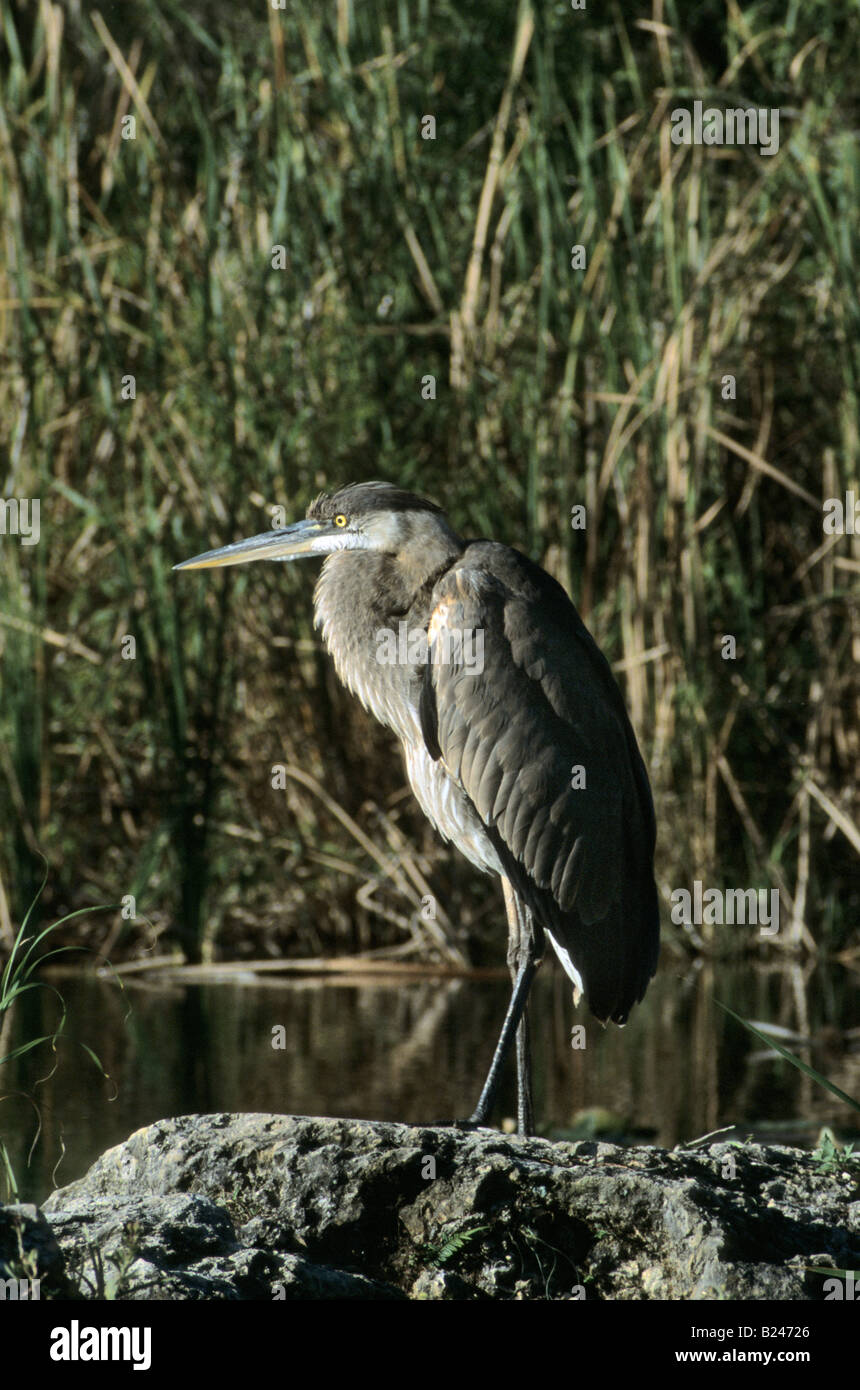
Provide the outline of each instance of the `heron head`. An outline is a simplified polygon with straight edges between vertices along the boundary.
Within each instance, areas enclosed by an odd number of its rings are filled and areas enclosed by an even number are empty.
[[[346,486],[331,494],[321,494],[309,507],[305,519],[283,528],[272,530],[199,555],[177,565],[174,569],[199,569],[243,564],[258,560],[290,561],[299,558],[328,556],[340,551],[361,550],[400,556],[416,545],[426,547],[441,542],[447,549],[460,550],[463,544],[451,529],[441,510],[436,504],[387,483],[368,482]]]

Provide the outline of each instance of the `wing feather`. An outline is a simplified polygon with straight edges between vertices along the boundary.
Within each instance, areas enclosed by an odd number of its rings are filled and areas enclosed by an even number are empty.
[[[653,878],[654,817],[647,777],[619,690],[606,662],[562,588],[517,551],[489,542],[472,543],[434,586],[428,634],[431,656],[421,697],[422,726],[430,755],[441,757],[487,827],[511,883],[580,972],[591,1007],[598,1016],[622,1019],[643,992],[656,966],[658,928],[656,891]],[[573,785],[573,768],[584,768],[585,786]],[[468,652],[480,652],[483,660],[468,662]]]

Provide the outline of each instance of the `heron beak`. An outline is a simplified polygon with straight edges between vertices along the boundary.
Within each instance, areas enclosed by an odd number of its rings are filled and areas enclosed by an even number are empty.
[[[306,556],[327,554],[333,547],[331,541],[340,540],[341,533],[334,532],[330,522],[306,519],[281,529],[268,531],[250,538],[199,555],[174,566],[175,570],[211,568],[244,564],[259,560],[271,560],[288,561]]]

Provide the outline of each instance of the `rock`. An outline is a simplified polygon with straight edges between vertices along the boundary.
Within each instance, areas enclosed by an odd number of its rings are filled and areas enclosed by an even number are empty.
[[[0,1205],[0,1294],[6,1301],[49,1298],[59,1299],[70,1296],[70,1287],[66,1279],[63,1254],[51,1227],[36,1206],[28,1204]]]
[[[785,1147],[724,1144],[675,1152],[594,1142],[560,1143],[474,1131],[321,1118],[219,1114],[158,1121],[102,1155],[83,1178],[52,1195],[43,1207],[78,1295],[128,1298],[513,1300],[620,1299],[821,1299],[825,1280],[804,1267],[823,1262],[842,1270],[860,1266],[860,1207],[857,1165],[848,1160],[827,1172],[807,1153]]]

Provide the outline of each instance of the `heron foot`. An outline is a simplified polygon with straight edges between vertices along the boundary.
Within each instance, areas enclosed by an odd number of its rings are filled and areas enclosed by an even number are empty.
[[[485,1119],[477,1119],[471,1117],[467,1119],[459,1118],[440,1120],[432,1123],[431,1128],[451,1128],[464,1131],[474,1131],[480,1129],[492,1130],[495,1128]]]

